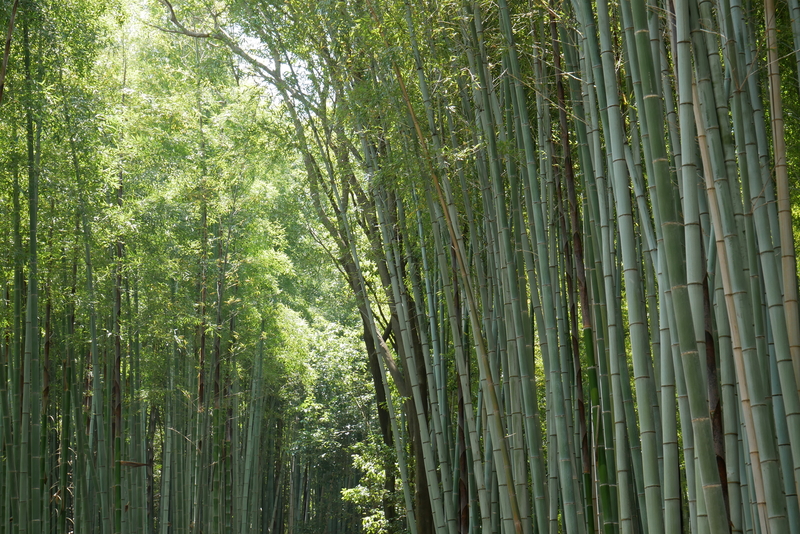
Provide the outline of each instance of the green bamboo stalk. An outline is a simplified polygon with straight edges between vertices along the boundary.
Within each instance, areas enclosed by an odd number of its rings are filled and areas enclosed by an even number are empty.
[[[452,514],[452,519],[447,515],[447,521],[457,522],[456,501],[454,496],[453,481],[458,479],[453,476],[450,457],[451,447],[449,441],[449,432],[445,432],[447,421],[446,414],[442,413],[448,406],[443,402],[446,398],[442,389],[447,386],[436,378],[431,360],[431,348],[428,338],[427,326],[432,325],[433,338],[437,342],[433,346],[433,358],[439,367],[441,373],[441,356],[439,352],[437,335],[435,331],[435,318],[431,315],[426,326],[421,320],[419,308],[424,303],[415,261],[410,254],[406,252],[406,262],[412,287],[413,299],[417,309],[414,319],[416,331],[420,337],[423,361],[426,373],[427,391],[435,437],[435,442],[445,505],[445,513]],[[404,235],[410,235],[407,229],[404,210],[402,202],[398,197],[397,202],[398,225]],[[421,253],[424,252],[423,236],[420,231],[420,240]]]
[[[662,445],[664,462],[663,467],[663,491],[664,505],[663,509],[664,531],[669,532],[678,532],[682,530],[681,490],[677,424],[678,416],[676,409],[676,391],[673,347],[667,314],[666,296],[661,285],[660,300],[662,304],[659,308],[660,320],[661,394],[662,422]]]
[[[417,533],[417,527],[411,495],[402,441],[402,435],[398,430],[391,394],[386,378],[386,371],[383,359],[388,357],[388,349],[378,331],[366,290],[366,284],[364,280],[356,247],[346,215],[335,181],[331,181],[331,185],[336,205],[341,215],[341,222],[354,266],[357,274],[358,293],[362,306],[362,313],[366,313],[366,322],[374,339],[376,348],[383,353],[378,358],[381,376],[383,380],[394,441],[403,487],[409,531],[413,534]]]
[[[427,164],[439,201],[442,206],[448,232],[455,247],[455,254],[470,312],[469,317],[475,338],[482,388],[489,400],[490,407],[488,425],[493,436],[494,452],[501,466],[499,484],[505,489],[503,497],[511,506],[511,522],[516,533],[521,533],[521,525],[513,484],[507,483],[511,477],[509,460],[500,415],[499,405],[494,386],[494,378],[491,377],[486,349],[478,320],[478,307],[473,289],[474,286],[465,263],[465,246],[460,231],[453,222],[456,216],[455,209],[447,180],[440,181],[433,164],[433,158],[409,97],[405,82],[397,64],[393,64],[393,70],[405,104],[423,153],[423,161]],[[373,19],[380,24],[377,14],[370,4]],[[385,42],[385,33],[381,32]]]
[[[462,326],[459,320],[455,299],[454,281],[450,276],[450,266],[446,260],[442,224],[443,216],[439,207],[434,203],[430,189],[426,187],[425,192],[428,211],[432,214],[431,223],[435,250],[442,286],[455,356],[456,366],[460,388],[463,393],[464,411],[465,419],[472,457],[473,474],[478,495],[482,530],[491,529],[490,497],[487,486],[488,478],[483,469],[489,470],[489,465],[484,465],[480,444],[482,413],[480,391],[476,417],[476,409],[473,404],[469,369],[463,339]],[[485,445],[487,453],[491,449],[488,441]],[[470,235],[474,238],[477,233],[473,231]],[[482,279],[479,270],[478,277]]]
[[[788,172],[784,124],[778,58],[778,50],[776,20],[776,12],[774,0],[764,0],[764,10],[766,33],[766,40],[770,103],[770,113],[772,133],[775,180],[777,184],[777,196],[780,237],[784,312],[786,317],[786,328],[789,335],[789,347],[795,370],[796,382],[800,383],[800,306],[798,302],[797,275],[792,218],[788,185]],[[795,23],[793,37],[798,38]]]
[[[771,335],[774,346],[773,357],[777,356],[777,365],[780,369],[780,373],[776,373],[777,382],[773,384],[773,406],[776,402],[774,396],[778,395],[786,411],[774,420],[779,428],[788,426],[785,432],[791,432],[791,438],[787,435],[784,440],[793,447],[791,455],[784,455],[789,464],[784,463],[784,479],[791,481],[799,480],[797,472],[798,463],[795,459],[800,458],[800,435],[798,427],[798,412],[800,406],[791,358],[790,340],[785,326],[786,322],[784,303],[781,297],[780,278],[774,256],[769,227],[770,225],[762,194],[764,188],[760,179],[761,173],[757,165],[758,157],[755,151],[755,142],[749,134],[750,129],[742,126],[745,117],[751,117],[750,98],[735,98],[733,107],[737,142],[746,146],[746,153],[743,158],[748,164],[746,169],[742,169],[742,183],[746,193],[749,189],[752,205],[755,205],[752,220],[754,231],[748,234],[748,244],[754,261],[757,253],[763,275],[763,283]],[[792,490],[787,492],[787,496],[796,501],[795,484],[791,484]],[[734,80],[739,79],[734,58],[732,68]],[[755,251],[755,243],[750,244],[754,233],[757,238],[759,251]],[[797,509],[795,503],[787,503],[790,512]],[[754,298],[761,294],[761,286],[758,286],[758,294],[754,293]]]
[[[430,433],[425,413],[425,408],[416,368],[416,363],[412,360],[414,351],[410,337],[410,320],[408,314],[408,306],[405,293],[401,292],[399,284],[398,265],[394,262],[399,261],[398,253],[389,237],[387,227],[388,221],[385,213],[386,207],[381,203],[385,200],[378,196],[376,206],[383,237],[387,264],[390,272],[395,307],[399,318],[401,339],[408,357],[406,364],[406,372],[408,376],[416,410],[417,422],[423,447],[423,459],[427,478],[428,490],[431,495],[434,519],[437,529],[444,529],[446,524],[450,528],[455,529],[455,521],[452,510],[447,516],[444,507],[453,504],[447,501],[443,502],[435,465],[435,461],[430,440]]]
[[[111,529],[110,504],[108,498],[108,453],[105,436],[106,428],[104,421],[103,382],[101,378],[101,368],[97,336],[95,287],[91,256],[92,230],[88,215],[88,202],[84,188],[85,178],[79,159],[76,143],[71,125],[71,119],[67,105],[65,87],[61,86],[64,99],[64,117],[69,133],[70,154],[78,191],[78,206],[80,225],[83,236],[86,288],[88,296],[90,348],[92,375],[92,415],[90,428],[89,445],[92,456],[96,459],[95,473],[100,502],[101,532],[107,532]]]
[[[777,453],[769,417],[765,415],[765,380],[762,376],[758,367],[751,363],[758,349],[753,324],[740,320],[741,345],[744,352],[754,412],[754,424],[759,425],[757,444],[750,442],[750,446],[759,448],[764,472],[764,495],[772,528],[782,528],[785,520],[785,505],[776,468]],[[732,218],[737,216],[737,202],[732,202],[725,174],[720,171],[723,166],[719,135],[711,135],[709,144],[710,152],[710,164],[716,172],[721,172],[716,179],[718,183],[716,190],[720,196],[719,201],[720,223],[724,227],[717,229],[718,234],[734,229]],[[746,290],[742,272],[735,267],[729,277],[732,288],[726,287],[726,294],[730,291],[741,291],[729,305],[742,309],[750,309],[756,296]],[[735,231],[725,235],[725,246],[728,253],[738,257],[739,244]],[[707,107],[714,100],[708,87],[709,81],[700,80],[700,99]],[[704,118],[714,125],[713,117],[705,113]],[[716,132],[718,127],[714,126],[712,133]],[[739,199],[737,194],[733,200]],[[736,264],[728,262],[732,266]]]
[[[63,272],[63,287],[67,288],[71,286],[70,299],[64,314],[64,324],[63,329],[65,336],[63,350],[62,367],[62,391],[61,412],[63,418],[61,428],[59,459],[58,495],[60,502],[58,502],[58,527],[62,532],[66,532],[67,518],[67,512],[69,504],[68,492],[70,475],[74,482],[76,469],[73,462],[73,470],[69,470],[73,429],[72,424],[72,405],[74,401],[72,394],[74,379],[74,366],[72,344],[72,338],[74,334],[74,321],[75,309],[74,300],[76,287],[74,282],[70,284],[69,279],[67,258],[65,253]],[[76,271],[76,261],[73,260],[72,272]]]
[[[7,500],[4,504],[9,520],[9,529],[18,528],[20,517],[18,512],[21,483],[18,478],[21,466],[20,451],[21,435],[23,431],[21,424],[21,386],[19,378],[22,374],[22,334],[23,251],[22,251],[20,191],[19,178],[19,157],[15,151],[11,158],[12,190],[12,219],[14,275],[13,284],[13,311],[10,353],[7,360],[7,408],[6,415],[9,419],[9,424],[4,427],[4,439],[7,443],[6,456],[9,468],[6,472],[6,481],[9,482]],[[12,121],[12,142],[16,145],[18,141],[17,123]]]
[[[539,174],[536,168],[535,152],[530,134],[530,128],[524,92],[516,50],[512,33],[507,4],[502,0],[500,5],[503,35],[509,48],[508,57],[515,95],[514,105],[515,113],[519,117],[526,161],[526,169],[530,194],[533,200],[532,224],[536,238],[536,248],[540,263],[544,267],[539,271],[542,289],[542,297],[545,321],[548,326],[546,334],[551,374],[558,371],[560,366],[556,338],[552,288],[549,271],[545,266],[549,265],[541,200],[542,198],[536,178]],[[566,439],[559,439],[558,447],[560,460],[559,464],[565,524],[568,532],[578,532],[585,524],[579,520],[583,510],[577,510],[573,486],[574,468]],[[555,423],[561,436],[566,437],[568,432],[564,413],[564,392],[560,376],[551,378]]]
[[[761,455],[757,443],[755,424],[756,417],[751,406],[749,382],[749,373],[746,374],[743,359],[743,349],[739,322],[735,320],[730,322],[734,356],[740,400],[744,417],[744,425],[746,430],[753,481],[752,485],[756,496],[759,510],[758,516],[762,532],[769,532],[765,486]],[[709,151],[705,141],[705,128],[700,116],[696,86],[693,86],[694,111],[709,200],[709,205],[713,220],[721,272],[728,314],[734,316],[736,311],[730,271],[728,269],[729,258],[724,237],[720,211],[717,205],[715,186],[712,176]],[[682,22],[681,15],[678,15],[678,25]],[[780,521],[780,517],[775,520]]]
[[[175,447],[174,443],[176,432],[174,426],[173,418],[176,413],[173,393],[175,389],[174,364],[176,360],[176,342],[174,338],[170,344],[170,355],[168,365],[168,371],[169,389],[166,394],[165,405],[165,425],[164,429],[161,483],[161,497],[159,507],[159,534],[168,534],[171,521],[171,514],[173,501],[172,490],[173,486],[172,473],[174,463]],[[174,302],[177,283],[173,281],[171,285],[171,295]]]
[[[756,98],[748,98],[738,91],[734,93],[733,105],[735,132],[738,145],[745,148],[742,158],[748,165],[742,169],[742,181],[745,193],[749,192],[753,209],[753,224],[759,250],[753,252],[751,256],[758,254],[761,270],[771,335],[775,346],[774,352],[778,360],[777,365],[780,370],[776,377],[779,381],[780,389],[772,393],[781,395],[786,411],[785,417],[776,417],[776,423],[787,424],[791,437],[785,437],[793,448],[790,459],[800,458],[800,435],[798,427],[798,413],[800,409],[794,372],[791,362],[790,336],[786,330],[787,319],[785,315],[784,301],[781,297],[780,278],[773,251],[769,217],[764,201],[764,188],[758,153],[756,152],[757,142],[751,134],[754,125],[750,121],[753,115],[750,103]],[[737,56],[733,53],[729,53],[734,84],[741,79],[738,67]],[[797,473],[798,463],[793,459],[790,463],[794,472],[791,476],[784,475],[794,488],[800,478]],[[795,501],[797,493],[794,489],[786,494],[793,495]],[[796,509],[796,505],[787,503],[790,511]],[[745,121],[750,122],[750,127],[745,126]],[[734,24],[725,17],[730,26]]]
[[[740,446],[738,429],[740,428],[738,413],[739,412],[733,359],[733,349],[727,311],[724,301],[724,293],[721,277],[717,277],[715,292],[717,332],[717,344],[719,348],[721,373],[720,377],[723,407],[723,425],[725,429],[725,444],[728,491],[730,505],[731,523],[731,532],[742,532],[744,528],[743,507],[746,501],[742,501],[741,482],[741,473],[739,469]]]
[[[798,85],[800,88],[800,2],[797,0],[789,0],[788,4],[789,6],[792,32],[796,63],[796,67],[798,79]]]
[[[9,402],[7,369],[12,366],[8,364],[11,357],[8,345],[0,347],[0,455],[6,459],[0,467],[0,475],[6,486],[0,490],[0,509],[11,518],[11,474],[14,458],[14,446],[12,434],[11,421]],[[8,306],[8,285],[2,300],[2,311],[6,313]],[[11,521],[6,521],[0,529],[5,534],[11,527]]]
[[[102,532],[108,532],[110,528],[110,504],[108,498],[107,462],[106,427],[104,422],[103,383],[101,379],[101,368],[97,335],[94,284],[94,280],[91,257],[91,249],[92,233],[87,214],[88,209],[84,195],[80,194],[81,202],[81,222],[84,238],[84,250],[86,274],[86,288],[89,300],[90,327],[89,325],[92,378],[92,415],[89,441],[93,456],[96,456],[96,464],[97,489],[99,493],[101,522],[100,528]]]
[[[584,191],[587,198],[587,211],[585,229],[589,229],[587,242],[587,271],[593,275],[589,278],[593,304],[591,314],[595,317],[593,330],[594,342],[597,346],[596,353],[603,356],[595,359],[596,367],[589,366],[590,385],[594,375],[596,394],[591,401],[597,410],[593,419],[597,434],[595,448],[597,452],[595,456],[597,476],[599,485],[598,491],[603,513],[602,520],[606,533],[616,528],[617,521],[616,486],[611,433],[612,425],[609,395],[610,391],[605,365],[605,341],[603,333],[607,331],[606,310],[600,258],[594,251],[600,248],[600,234],[593,229],[601,222],[600,205],[597,192],[597,180],[604,184],[603,165],[600,159],[599,122],[595,100],[594,68],[582,68],[584,80],[580,87],[583,95],[583,105],[576,104],[575,126],[579,139],[583,138],[580,163],[584,171]],[[594,35],[593,18],[589,15],[590,23],[582,22],[584,43],[583,50],[592,48],[585,43]],[[590,112],[585,123],[580,112],[587,108]],[[579,10],[576,14],[580,20],[584,18]],[[596,87],[603,96],[601,84]],[[583,57],[584,65],[588,58]]]
[[[423,98],[429,127],[432,134],[432,140],[437,159],[437,164],[441,167],[444,165],[441,157],[441,143],[434,120],[433,108],[428,93],[427,83],[416,41],[411,15],[410,5],[406,2],[406,8],[405,15],[410,37],[416,65],[419,85]],[[478,459],[480,455],[476,455],[474,451],[478,449],[473,446],[473,458]],[[450,528],[454,528],[455,524],[448,519]],[[445,495],[449,490],[445,484]],[[462,390],[465,390],[464,385],[462,379]],[[459,372],[462,376],[466,376],[465,373]],[[458,336],[454,331],[454,339]],[[484,486],[479,482],[478,487]],[[456,360],[461,361],[458,355]],[[479,495],[482,493],[479,488]],[[448,518],[452,516],[448,513]],[[449,302],[447,307],[450,308]]]
[[[39,463],[31,459],[40,456],[35,450],[39,447],[38,436],[33,435],[33,426],[37,424],[34,411],[38,398],[38,390],[32,389],[34,353],[38,356],[38,293],[36,239],[38,197],[37,192],[38,183],[34,147],[34,126],[32,92],[31,56],[28,17],[23,20],[24,59],[27,91],[29,99],[26,106],[26,130],[28,173],[29,235],[28,270],[24,349],[21,353],[22,359],[21,417],[20,422],[21,435],[19,452],[20,470],[20,487],[18,507],[20,533],[27,533],[34,521],[38,522],[40,495],[31,493],[38,481],[33,480],[36,474],[34,470]]]
[[[244,487],[240,500],[245,506],[239,513],[239,531],[243,533],[251,531],[253,527],[253,519],[257,516],[254,509],[250,509],[251,494],[256,493],[253,488],[256,480],[253,464],[257,462],[259,449],[257,445],[261,437],[261,427],[264,417],[264,405],[262,392],[264,350],[264,320],[262,319],[261,331],[256,357],[255,368],[252,380],[250,397],[251,403],[248,424],[247,439],[244,451],[245,462],[243,476]]]

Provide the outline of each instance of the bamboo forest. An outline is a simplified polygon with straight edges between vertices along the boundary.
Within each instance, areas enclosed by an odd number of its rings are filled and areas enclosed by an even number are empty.
[[[0,310],[0,534],[800,534],[800,311],[796,257],[800,240],[800,0],[0,0]]]

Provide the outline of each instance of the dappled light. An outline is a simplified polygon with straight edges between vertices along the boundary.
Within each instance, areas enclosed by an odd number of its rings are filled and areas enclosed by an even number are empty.
[[[0,73],[0,472],[0,533],[205,534],[641,534],[704,533],[800,534],[800,316],[796,254],[800,232],[800,4],[733,0],[574,0],[570,2],[325,0],[7,0],[0,21],[6,36]]]

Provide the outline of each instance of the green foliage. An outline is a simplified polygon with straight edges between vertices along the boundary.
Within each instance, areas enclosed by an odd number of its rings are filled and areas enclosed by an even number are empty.
[[[784,322],[783,286],[772,263],[779,229],[772,201],[754,209],[744,181],[772,177],[771,133],[740,108],[758,104],[768,116],[764,6],[745,2],[669,2],[655,11],[647,2],[583,2],[554,6],[496,2],[156,0],[24,0],[12,38],[0,129],[0,228],[0,515],[0,531],[169,532],[269,531],[276,534],[462,531],[659,530],[683,501],[693,527],[705,520],[725,531],[724,515],[744,509],[754,517],[729,518],[744,532],[764,513],[737,484],[748,479],[746,454],[761,453],[773,532],[800,525],[791,479],[799,469],[800,421],[788,342],[798,325]],[[790,14],[780,6],[777,23],[785,131],[790,140],[800,135],[796,63]],[[716,464],[729,454],[733,501],[723,507]],[[735,64],[751,53],[755,63],[739,67],[756,85],[734,86]],[[715,513],[702,516],[696,506],[700,487]],[[785,158],[796,171],[800,148],[790,142]],[[719,433],[728,451],[712,449],[711,431]],[[797,180],[789,185],[797,229]],[[727,249],[737,265],[711,261]],[[705,397],[722,389],[721,409]],[[587,343],[573,355],[580,330]],[[691,77],[698,95],[680,85]],[[721,204],[725,223],[710,215]]]
[[[10,216],[0,220],[0,271],[4,280],[0,325],[3,331],[1,389],[3,403],[15,402],[21,355],[10,350],[23,336],[12,304],[28,273],[15,276],[30,247],[24,233],[27,217],[26,109],[33,107],[34,154],[39,175],[39,233],[40,324],[45,337],[40,365],[50,382],[43,421],[51,421],[52,441],[39,453],[61,471],[42,492],[46,521],[73,524],[76,531],[111,532],[123,516],[131,532],[150,528],[187,530],[198,521],[212,529],[229,520],[290,521],[282,512],[261,516],[228,502],[247,477],[251,495],[236,494],[246,503],[270,502],[295,481],[277,474],[289,468],[287,452],[299,450],[316,474],[314,484],[354,484],[358,473],[343,481],[335,476],[351,467],[344,449],[366,437],[373,416],[358,337],[353,330],[354,304],[319,238],[318,222],[311,221],[297,176],[297,161],[283,113],[224,48],[157,29],[154,6],[135,2],[102,3],[77,1],[57,3],[24,2],[23,20],[30,34],[35,91],[25,84],[19,19],[6,83],[0,139],[3,146],[0,208],[21,222],[17,237]],[[20,436],[3,421],[2,478],[12,474],[11,457],[20,451]],[[315,505],[314,520],[324,525],[326,509],[342,508],[341,520],[349,525],[338,489]],[[1,492],[0,515],[30,496]],[[90,413],[79,408],[100,391],[105,401]],[[93,341],[98,345],[99,366],[93,366],[85,357]],[[13,202],[14,183],[19,184],[19,208]],[[90,263],[94,293],[87,290]]]
[[[344,501],[354,504],[358,509],[361,516],[362,526],[365,533],[374,534],[389,532],[392,528],[385,514],[387,501],[394,506],[401,507],[400,495],[396,492],[388,492],[385,486],[386,475],[385,470],[387,456],[391,458],[392,454],[387,448],[373,439],[359,443],[350,448],[353,464],[362,474],[359,484],[355,487],[342,490],[342,497]]]

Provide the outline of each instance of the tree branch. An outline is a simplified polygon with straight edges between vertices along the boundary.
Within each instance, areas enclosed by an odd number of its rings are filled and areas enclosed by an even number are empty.
[[[186,28],[178,19],[171,3],[167,0],[158,0],[168,9],[170,21],[180,30],[179,32],[164,30],[170,33],[178,33],[193,37],[202,38],[208,38],[212,37],[212,33],[197,32]]]

